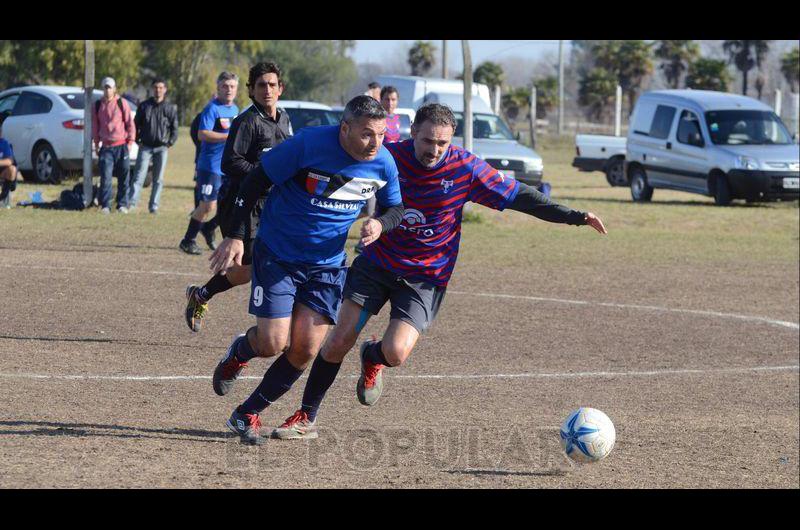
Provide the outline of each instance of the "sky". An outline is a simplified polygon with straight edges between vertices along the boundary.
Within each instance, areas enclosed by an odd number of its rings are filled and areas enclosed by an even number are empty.
[[[469,40],[473,66],[485,60],[497,61],[505,58],[514,57],[537,59],[544,53],[558,54],[558,40],[537,41],[507,40]],[[410,40],[358,40],[352,57],[358,63],[372,62],[377,63],[384,63],[395,59],[399,52],[407,50],[416,41]],[[454,71],[462,71],[462,56],[461,41],[451,39],[448,43],[448,69]],[[442,40],[431,42],[437,47],[438,57],[441,58]],[[570,41],[564,41],[564,54],[568,57],[570,46]]]

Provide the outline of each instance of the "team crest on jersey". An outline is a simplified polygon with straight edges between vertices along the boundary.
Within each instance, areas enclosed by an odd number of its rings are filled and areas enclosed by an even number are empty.
[[[373,197],[378,190],[384,186],[387,182],[377,179],[349,177],[337,174],[329,174],[316,169],[306,169],[295,174],[295,181],[309,194],[327,199],[342,201],[364,201]]]
[[[443,188],[445,194],[449,193],[450,189],[452,188],[454,184],[454,180],[448,180],[442,179],[440,184]]]
[[[231,122],[230,118],[224,118],[220,117],[219,120],[220,125],[223,130],[227,130],[230,128]]]

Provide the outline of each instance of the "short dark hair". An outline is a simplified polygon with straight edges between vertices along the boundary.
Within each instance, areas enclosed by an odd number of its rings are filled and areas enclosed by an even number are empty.
[[[375,82],[372,82],[368,84],[368,89],[382,88],[381,87],[381,85],[379,83]]]
[[[151,86],[155,86],[156,84],[163,83],[165,86],[166,88],[167,84],[167,83],[165,79],[161,77],[155,77],[152,82],[151,85]]]
[[[355,120],[362,118],[374,120],[386,118],[386,112],[382,105],[376,100],[370,96],[363,95],[359,95],[350,100],[345,107],[342,118],[342,122],[350,123]]]
[[[267,73],[273,73],[277,76],[279,85],[283,87],[284,83],[282,77],[282,72],[278,65],[273,62],[259,62],[250,68],[247,87],[253,89],[256,79]]]
[[[416,113],[414,121],[414,126],[420,126],[426,121],[431,121],[434,125],[445,126],[450,125],[455,132],[456,126],[456,119],[451,109],[445,105],[437,103],[428,103],[419,108]]]
[[[226,71],[222,71],[219,75],[217,79],[217,83],[218,83],[230,80],[234,80],[238,82],[238,76],[234,73]]]
[[[399,98],[399,92],[397,88],[393,86],[389,85],[387,85],[381,89],[380,96],[382,99],[385,95],[393,93],[397,93]]]

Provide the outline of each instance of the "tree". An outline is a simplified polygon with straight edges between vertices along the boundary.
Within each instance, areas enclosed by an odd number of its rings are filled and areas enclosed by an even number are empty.
[[[612,103],[616,93],[616,88],[618,80],[614,73],[602,68],[594,68],[581,78],[579,90],[579,103],[587,109],[588,118],[597,121],[604,121],[609,107]]]
[[[660,68],[663,71],[669,85],[674,89],[679,88],[680,80],[683,73],[693,61],[699,57],[699,46],[696,42],[689,40],[661,40],[655,51],[655,56],[662,60]]]
[[[529,102],[531,95],[531,90],[527,87],[513,88],[501,96],[501,106],[504,114],[511,123],[518,119],[520,113],[529,108]]]
[[[724,92],[728,90],[728,86],[731,81],[731,75],[724,60],[719,60],[700,58],[689,65],[688,72],[686,78],[686,87],[693,89],[711,90]]]
[[[414,45],[410,48],[408,56],[408,63],[411,68],[411,75],[418,76],[425,76],[431,69],[435,61],[435,56],[437,49],[431,42],[416,41]]]
[[[536,118],[544,119],[550,111],[558,105],[558,80],[556,76],[550,76],[533,82],[536,87]]]
[[[595,58],[595,65],[615,75],[628,101],[630,113],[634,107],[635,100],[646,77],[652,73],[653,67],[651,55],[651,45],[641,40],[627,40],[623,41],[602,41],[594,46],[592,50]]]
[[[742,94],[746,95],[748,87],[748,72],[755,66],[760,66],[769,49],[769,45],[770,41],[762,40],[727,40],[723,42],[723,49],[729,56],[729,62],[735,65],[738,70],[742,73]]]
[[[781,71],[789,84],[792,92],[797,93],[800,82],[799,78],[800,76],[800,47],[795,47],[792,51],[788,52],[782,56],[781,65]]]
[[[486,84],[493,90],[503,85],[505,79],[505,75],[503,69],[499,64],[489,61],[484,61],[475,70],[473,76],[474,82]]]

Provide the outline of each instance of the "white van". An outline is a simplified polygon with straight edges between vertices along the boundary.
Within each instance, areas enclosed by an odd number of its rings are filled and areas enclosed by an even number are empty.
[[[800,197],[799,151],[787,129],[770,107],[752,98],[728,93],[698,90],[662,90],[644,93],[638,100],[631,119],[626,148],[625,172],[630,182],[632,198],[638,202],[651,200],[655,188],[671,189],[712,196],[717,204],[724,205],[737,198],[749,201],[796,200]]]

